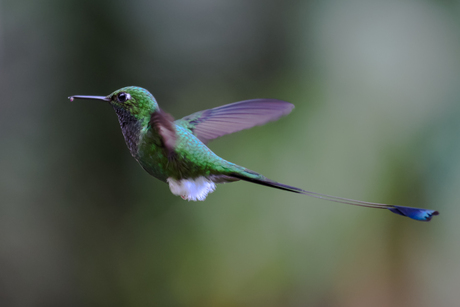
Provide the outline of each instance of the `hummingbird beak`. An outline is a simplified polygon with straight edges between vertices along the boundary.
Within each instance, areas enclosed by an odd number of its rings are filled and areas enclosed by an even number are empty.
[[[110,98],[109,97],[99,96],[91,96],[77,95],[73,95],[75,96],[70,96],[67,98],[71,101],[73,101],[75,99],[80,99],[97,100],[101,100],[109,102],[110,100]]]

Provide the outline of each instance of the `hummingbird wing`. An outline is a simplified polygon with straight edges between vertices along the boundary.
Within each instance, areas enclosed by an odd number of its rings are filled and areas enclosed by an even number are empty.
[[[159,134],[165,147],[169,153],[173,153],[175,146],[177,137],[175,128],[174,119],[169,113],[167,113],[160,109],[159,109],[152,113],[149,124],[151,128],[152,126]]]
[[[221,136],[267,123],[278,119],[282,116],[289,114],[295,105],[284,101],[273,99],[252,99],[233,103],[210,109],[201,111],[194,113],[176,121],[176,124],[180,125],[189,129],[205,144],[211,140]]]

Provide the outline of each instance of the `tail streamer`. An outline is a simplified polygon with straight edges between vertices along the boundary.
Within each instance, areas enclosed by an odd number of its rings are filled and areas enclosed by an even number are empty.
[[[243,174],[233,173],[231,176],[238,179],[258,184],[283,190],[305,195],[334,202],[358,206],[365,207],[383,209],[387,209],[390,211],[399,215],[405,216],[418,221],[430,221],[433,216],[439,215],[439,211],[425,209],[401,206],[391,205],[379,203],[368,202],[327,195],[308,191],[295,187],[279,183],[266,178],[259,174],[250,172],[247,176]],[[258,178],[252,177],[257,174]]]

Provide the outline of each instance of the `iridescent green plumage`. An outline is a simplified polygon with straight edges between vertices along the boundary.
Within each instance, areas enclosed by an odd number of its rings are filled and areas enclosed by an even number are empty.
[[[275,120],[291,112],[294,106],[288,102],[272,99],[256,99],[238,102],[207,110],[200,111],[175,121],[171,116],[160,109],[154,97],[145,89],[138,87],[124,87],[105,97],[101,96],[71,96],[70,99],[93,99],[107,101],[114,109],[118,117],[126,143],[132,155],[149,174],[169,184],[172,193],[188,200],[204,200],[209,192],[214,191],[216,183],[221,183],[242,180],[336,202],[374,208],[387,209],[394,213],[423,221],[429,221],[433,215],[438,215],[437,211],[367,202],[331,196],[312,192],[275,182],[255,172],[225,160],[213,153],[206,145],[210,140],[221,136]]]
[[[243,171],[245,169],[221,158],[214,153],[186,128],[176,125],[176,133],[177,137],[175,149],[174,153],[169,153],[162,147],[162,143],[153,129],[148,128],[142,138],[136,158],[146,171],[155,177],[163,181],[170,177],[178,180],[186,178],[196,178],[202,176],[215,176],[224,175],[231,172]]]

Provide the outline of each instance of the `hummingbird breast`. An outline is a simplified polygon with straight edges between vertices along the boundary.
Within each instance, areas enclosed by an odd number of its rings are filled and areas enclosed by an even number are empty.
[[[191,131],[183,127],[177,125],[175,126],[177,137],[173,154],[166,149],[157,132],[151,129],[147,131],[142,130],[139,144],[137,160],[146,171],[153,176],[163,181],[167,181],[168,177],[175,180],[190,179],[195,179],[200,177],[211,178],[224,174],[228,171],[233,171],[239,167],[219,157],[204,144],[194,136]]]

